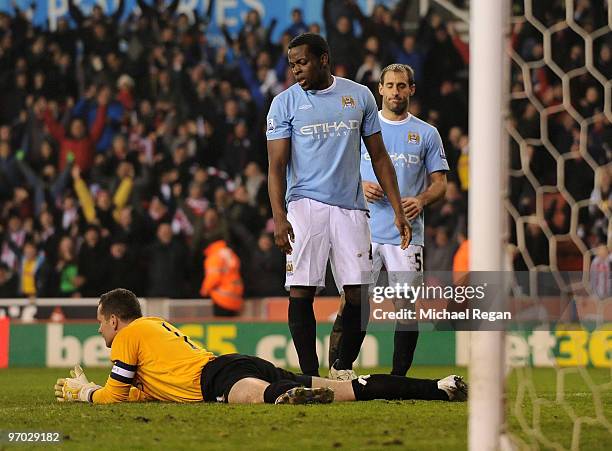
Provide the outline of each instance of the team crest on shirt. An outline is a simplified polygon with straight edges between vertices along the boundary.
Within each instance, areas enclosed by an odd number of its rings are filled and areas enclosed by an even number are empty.
[[[353,97],[351,96],[342,96],[342,107],[345,108],[354,108],[356,107],[356,103]]]
[[[407,140],[409,144],[419,144],[421,139],[419,133],[417,132],[408,132]]]

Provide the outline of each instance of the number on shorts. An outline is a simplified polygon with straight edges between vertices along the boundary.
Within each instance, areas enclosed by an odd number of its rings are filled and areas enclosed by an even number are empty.
[[[422,255],[420,251],[416,253],[415,252],[414,258],[415,256],[415,263],[416,267],[415,270],[419,272],[422,271]]]

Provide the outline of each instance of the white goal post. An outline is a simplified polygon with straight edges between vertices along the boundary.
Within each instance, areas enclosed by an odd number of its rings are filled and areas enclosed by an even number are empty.
[[[503,158],[503,115],[506,110],[504,91],[504,83],[506,30],[509,6],[506,0],[471,0],[470,7],[469,125],[470,155],[469,217],[470,271],[501,271],[504,251],[503,243],[502,186],[504,182]],[[500,448],[503,418],[504,372],[504,333],[500,331],[470,332],[469,380],[470,384],[468,435],[469,450],[473,451],[496,450]]]

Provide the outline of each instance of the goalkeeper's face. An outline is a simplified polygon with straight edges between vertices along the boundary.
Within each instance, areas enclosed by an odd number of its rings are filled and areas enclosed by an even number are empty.
[[[97,312],[97,319],[100,324],[98,331],[103,337],[105,341],[106,346],[110,348],[115,337],[118,331],[119,321],[115,314],[111,314],[107,319],[100,311],[100,305]]]
[[[379,85],[379,92],[382,97],[383,103],[383,108],[397,115],[403,115],[408,109],[409,101],[409,97],[413,95],[415,91],[415,86],[409,84],[409,79],[407,74],[402,71],[395,71],[391,70],[385,73],[383,83]]]

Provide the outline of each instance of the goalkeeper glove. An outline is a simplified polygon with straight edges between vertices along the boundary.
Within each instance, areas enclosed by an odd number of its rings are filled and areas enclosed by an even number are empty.
[[[81,367],[78,364],[74,369],[70,371],[72,378],[61,378],[57,380],[54,389],[56,398],[58,402],[72,401],[91,402],[91,397],[95,391],[103,387],[91,382],[89,382]]]
[[[70,374],[72,378],[76,379],[81,382],[88,385],[89,381],[84,372],[84,371],[80,365],[76,365],[73,370],[70,370]]]

